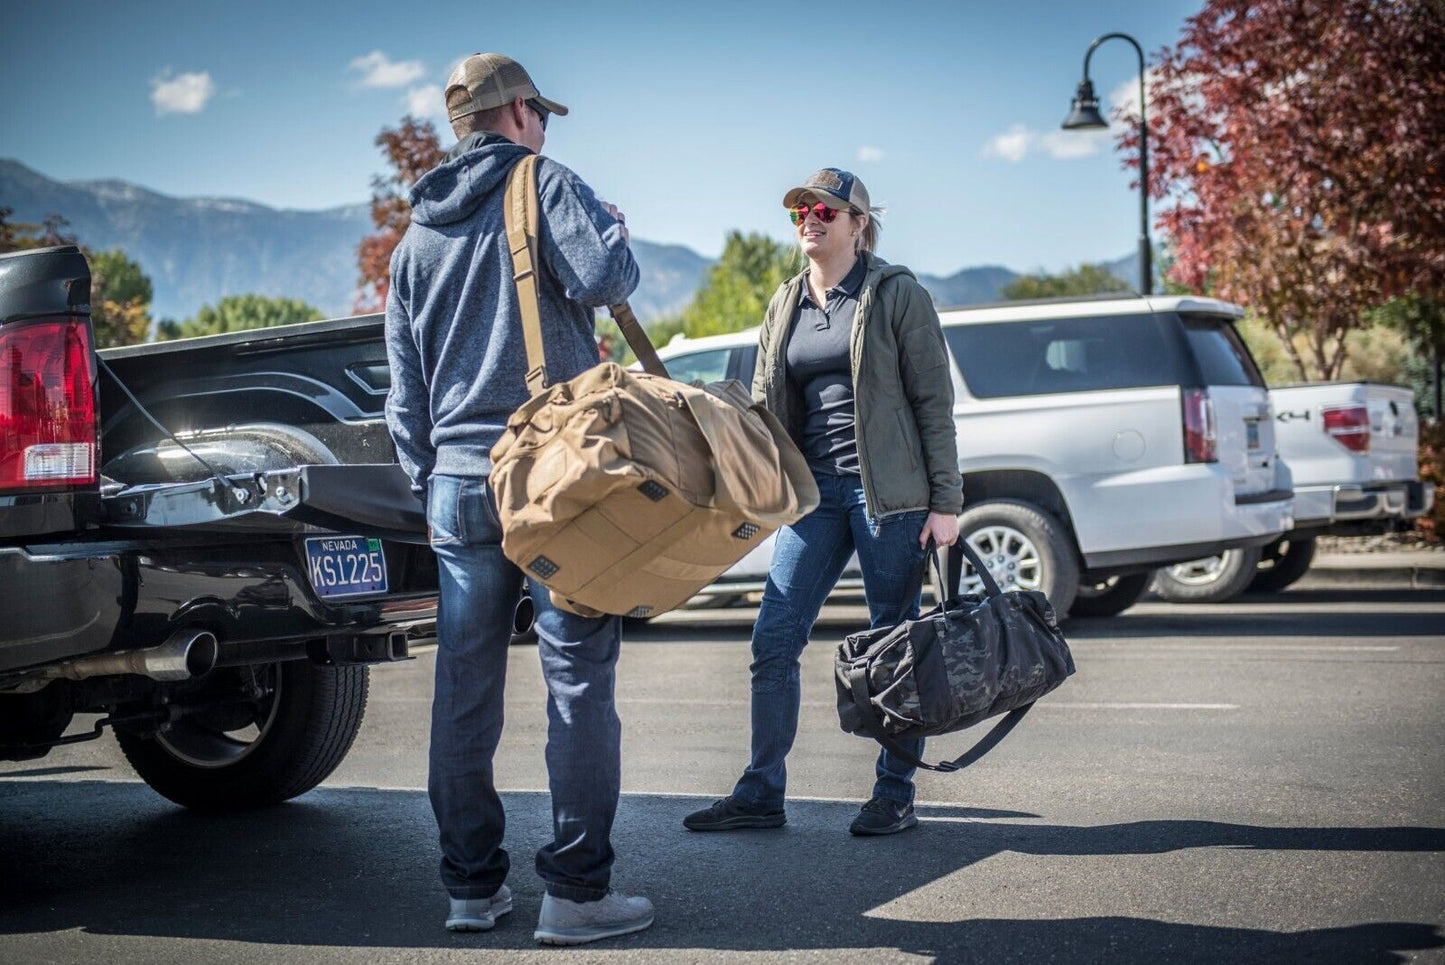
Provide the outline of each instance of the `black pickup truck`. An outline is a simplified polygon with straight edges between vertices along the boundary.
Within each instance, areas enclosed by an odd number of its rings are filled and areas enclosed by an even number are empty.
[[[410,648],[434,635],[438,577],[421,510],[397,464],[381,413],[389,381],[380,316],[367,316],[93,352],[89,270],[76,247],[59,247],[0,255],[0,760],[36,759],[58,745],[99,737],[108,725],[140,778],[177,803],[203,809],[252,807],[284,800],[314,787],[338,766],[362,724],[370,663],[406,659]]]

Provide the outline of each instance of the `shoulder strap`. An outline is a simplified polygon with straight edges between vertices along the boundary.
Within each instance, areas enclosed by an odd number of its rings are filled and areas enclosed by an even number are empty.
[[[539,203],[536,170],[540,156],[530,153],[514,166],[508,176],[504,216],[523,326],[528,366],[526,381],[531,396],[538,395],[548,387],[537,288],[537,247]],[[609,311],[644,370],[652,374],[668,378],[668,373],[629,304],[625,302],[609,307]]]
[[[536,242],[538,223],[538,199],[535,170],[538,158],[537,154],[528,154],[512,168],[507,180],[504,216],[508,241],[514,268],[514,278],[522,321],[528,368],[525,378],[530,395],[536,396],[547,388],[545,351],[542,338],[536,274]]]

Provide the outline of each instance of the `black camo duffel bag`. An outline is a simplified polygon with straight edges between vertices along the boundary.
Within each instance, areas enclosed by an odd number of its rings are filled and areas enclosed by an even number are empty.
[[[945,602],[915,620],[850,635],[839,646],[834,664],[841,727],[847,732],[874,738],[903,760],[933,771],[957,771],[976,761],[1000,742],[1039,698],[1058,687],[1076,669],[1048,598],[1036,591],[1003,592],[971,547],[963,539],[957,544],[983,581],[985,597],[959,595],[959,566],[950,566]],[[897,740],[929,737],[961,730],[1001,713],[1007,715],[965,754],[952,760],[929,765],[903,750]],[[929,559],[938,570],[938,556],[931,545],[918,579],[921,586]]]

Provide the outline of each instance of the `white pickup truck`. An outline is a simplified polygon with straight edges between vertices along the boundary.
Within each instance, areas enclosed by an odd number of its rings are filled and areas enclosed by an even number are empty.
[[[1322,535],[1349,536],[1371,535],[1407,529],[1433,506],[1435,485],[1418,480],[1418,425],[1412,389],[1373,382],[1332,382],[1289,385],[1271,388],[1278,453],[1293,479],[1295,528],[1261,549],[1243,548],[1162,569],[1154,581],[1155,593],[1174,602],[1221,602],[1247,589],[1262,592],[1278,592],[1305,575],[1314,556],[1316,538]]]
[[[953,361],[960,464],[966,494],[960,529],[1002,585],[1045,591],[1059,614],[1111,617],[1140,598],[1157,567],[1233,549],[1269,545],[1291,526],[1292,495],[1275,459],[1275,424],[1263,379],[1234,327],[1242,309],[1210,298],[1104,296],[947,309],[939,314]],[[756,357],[757,329],[695,340],[677,339],[659,351],[674,378],[686,381],[734,378],[750,384]],[[762,587],[772,550],[769,540],[727,572],[704,596],[721,601]],[[965,568],[965,588],[976,589],[981,580]],[[859,585],[857,569],[849,569],[844,585]]]

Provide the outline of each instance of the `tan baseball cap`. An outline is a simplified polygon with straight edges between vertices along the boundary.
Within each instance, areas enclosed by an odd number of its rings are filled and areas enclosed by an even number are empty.
[[[511,103],[516,98],[537,99],[549,112],[560,115],[568,115],[568,107],[541,96],[525,69],[513,59],[497,53],[476,53],[466,58],[449,76],[445,91],[449,120],[454,121],[465,116]],[[453,94],[460,89],[468,93],[469,100],[454,99]]]
[[[791,208],[798,203],[804,194],[811,194],[832,207],[843,209],[851,208],[866,214],[870,209],[869,196],[862,182],[850,172],[835,168],[824,168],[809,176],[803,184],[788,191],[783,200],[784,207]]]

